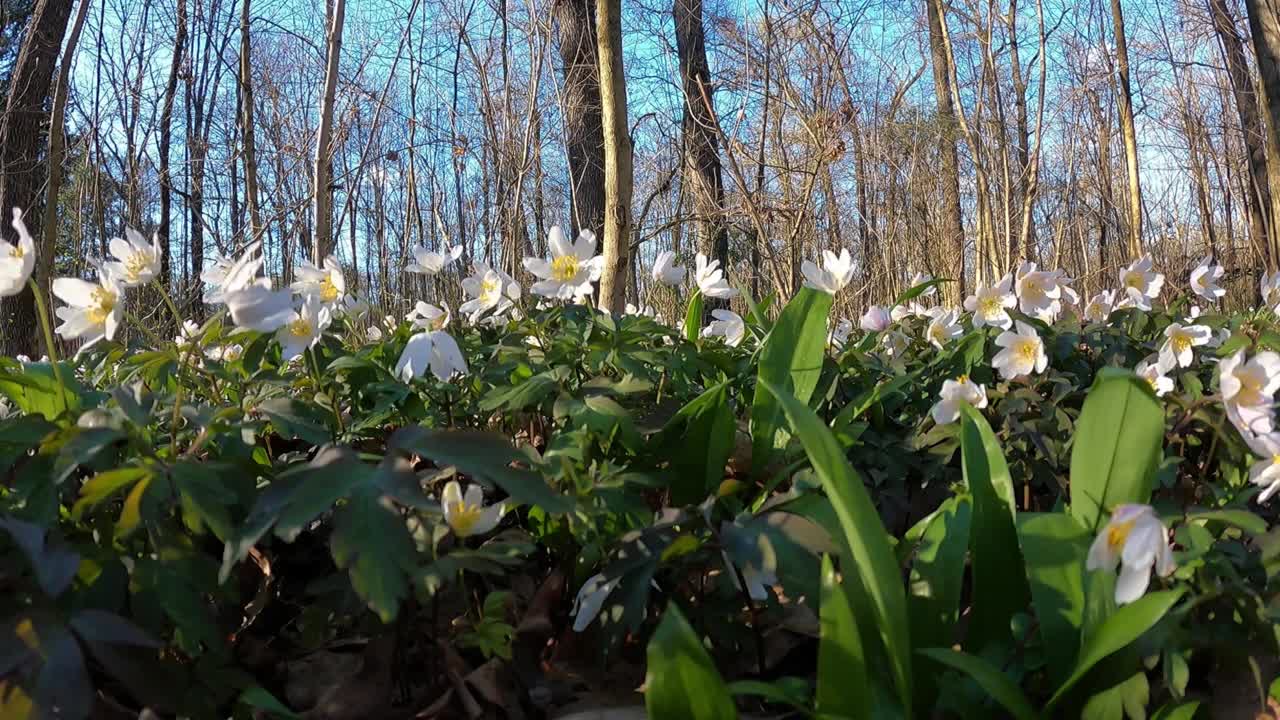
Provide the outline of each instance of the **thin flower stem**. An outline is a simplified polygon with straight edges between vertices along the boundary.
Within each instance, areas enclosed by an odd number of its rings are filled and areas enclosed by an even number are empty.
[[[41,290],[33,278],[28,277],[28,285],[33,295],[37,309],[38,318],[41,326],[46,347],[46,352],[53,370],[54,377],[59,387],[59,393],[64,413],[69,409],[66,397],[66,386],[62,376],[52,331],[50,317]]]
[[[177,329],[180,333],[184,324],[184,319],[171,297],[160,282],[154,277],[151,282],[153,286],[157,289],[175,320]]]
[[[154,346],[158,348],[172,343],[167,342],[161,338],[154,332],[139,318],[123,307],[121,307],[121,312],[127,320],[137,326]]]

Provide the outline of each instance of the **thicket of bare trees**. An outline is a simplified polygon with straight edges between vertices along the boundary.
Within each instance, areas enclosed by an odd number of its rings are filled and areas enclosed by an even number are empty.
[[[925,0],[919,3],[849,0],[794,4],[777,0],[464,0],[272,3],[226,0],[35,0],[17,45],[0,47],[9,90],[0,128],[0,204],[24,207],[42,236],[42,276],[81,273],[128,224],[164,239],[167,281],[191,311],[199,315],[199,275],[213,258],[261,238],[273,272],[289,280],[297,261],[336,252],[359,292],[390,312],[427,293],[458,301],[457,275],[429,284],[404,272],[414,246],[463,245],[466,257],[519,273],[521,256],[544,252],[550,225],[595,231],[612,269],[599,291],[604,305],[664,301],[643,272],[658,250],[722,257],[734,281],[758,294],[788,293],[800,282],[799,263],[827,248],[848,247],[860,263],[857,303],[888,300],[919,270],[962,280],[947,291],[954,300],[976,283],[991,282],[1024,258],[1069,270],[1084,293],[1112,285],[1117,266],[1146,251],[1174,278],[1209,251],[1230,268],[1231,303],[1253,302],[1257,274],[1280,260],[1280,7],[1275,0],[1085,0]],[[33,350],[30,296],[0,303],[5,352]]]

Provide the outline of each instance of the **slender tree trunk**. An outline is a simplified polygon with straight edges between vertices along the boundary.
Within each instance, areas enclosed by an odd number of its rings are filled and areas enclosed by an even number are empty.
[[[251,56],[250,11],[251,0],[243,0],[241,9],[240,30],[240,51],[239,80],[241,95],[241,127],[246,197],[249,217],[249,232],[247,242],[255,241],[261,236],[263,229],[258,193],[258,172],[256,160],[255,117]]]
[[[170,165],[172,119],[174,102],[180,70],[183,63],[187,31],[187,0],[176,0],[176,31],[170,70],[163,101],[160,122],[159,154],[160,162],[159,172],[160,190],[160,216],[157,234],[160,243],[162,266],[161,270],[162,282],[168,285],[171,275],[170,246],[170,235],[172,188]]]
[[[672,10],[683,94],[682,145],[683,178],[692,200],[695,215],[699,250],[708,256],[719,260],[724,268],[728,267],[728,236],[724,219],[724,195],[718,146],[718,135],[710,73],[705,47],[705,33],[703,23],[702,0],[674,0]]]
[[[594,0],[557,0],[552,8],[558,27],[559,50],[563,66],[563,121],[570,176],[570,207],[576,229],[586,228],[601,233],[604,223],[604,145],[602,125]]]
[[[632,148],[627,117],[627,95],[622,60],[622,44],[620,0],[596,0],[596,14],[598,33],[598,54],[605,164],[605,204],[603,248],[604,266],[599,287],[599,309],[620,314],[625,308],[625,288],[630,258],[629,248],[633,181]]]
[[[41,217],[36,207],[44,177],[41,153],[44,146],[46,112],[45,104],[49,97],[55,64],[71,14],[71,0],[37,0],[24,33],[22,43],[10,75],[10,90],[0,122],[0,212],[6,215],[14,208],[21,208],[33,217]],[[33,296],[28,289],[17,295],[0,300],[0,354],[11,356],[18,354],[38,355],[37,328]],[[51,238],[42,238],[36,251],[43,254],[54,252],[55,246]],[[0,223],[4,237],[12,242],[8,223]]]
[[[958,282],[949,300],[955,303],[965,295],[965,239],[959,189],[959,166],[956,134],[957,122],[952,96],[951,75],[940,13],[939,0],[926,0],[930,51],[939,129],[938,151],[940,158],[940,181],[942,185],[943,245],[951,250],[950,273]]]
[[[1119,84],[1117,96],[1120,125],[1126,160],[1128,191],[1128,212],[1129,216],[1128,251],[1131,258],[1135,259],[1142,254],[1142,202],[1135,123],[1134,119],[1127,42],[1121,0],[1110,0],[1114,31],[1116,62]]]
[[[1275,0],[1245,0],[1252,42],[1254,47],[1261,84],[1263,103],[1267,120],[1267,130],[1263,134],[1266,150],[1268,179],[1271,190],[1270,217],[1272,221],[1270,241],[1272,268],[1280,263],[1280,228],[1275,227],[1280,221],[1280,4]]]
[[[345,10],[345,0],[333,0],[326,51],[326,70],[321,103],[313,172],[313,219],[312,260],[317,263],[333,252],[334,240],[332,233],[332,169],[333,113],[339,69]]]
[[[41,235],[51,248],[55,248],[58,228],[58,197],[61,191],[65,158],[64,135],[65,108],[68,94],[70,70],[91,0],[81,1],[61,58],[50,118],[47,187]],[[38,283],[44,288],[48,288],[54,262],[54,252],[44,252],[38,257],[36,270]]]

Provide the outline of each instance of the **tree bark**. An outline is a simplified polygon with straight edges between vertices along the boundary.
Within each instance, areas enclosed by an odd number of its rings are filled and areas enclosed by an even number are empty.
[[[253,90],[250,35],[250,10],[251,0],[243,0],[241,9],[240,30],[240,51],[239,80],[241,95],[241,127],[246,198],[250,223],[246,243],[254,241],[260,237],[263,230],[258,194],[258,178],[256,158],[255,123],[255,110]]]
[[[315,263],[319,263],[334,250],[334,240],[332,233],[332,167],[333,113],[339,69],[345,10],[345,0],[333,0],[326,54],[326,70],[321,103],[313,173],[313,223],[312,258]]]
[[[557,0],[552,8],[558,28],[559,51],[563,65],[563,121],[570,176],[570,206],[575,228],[602,231],[604,223],[604,144],[602,123],[594,0]]]
[[[81,0],[61,59],[50,118],[48,166],[48,176],[41,237],[45,238],[51,248],[56,246],[56,238],[58,227],[58,197],[61,191],[65,153],[64,139],[65,109],[68,92],[70,69],[91,1]],[[55,252],[44,252],[37,259],[36,273],[38,285],[48,288],[53,266]]]
[[[1116,63],[1119,85],[1117,96],[1119,118],[1126,159],[1128,191],[1128,251],[1131,259],[1135,259],[1142,254],[1142,202],[1135,123],[1134,119],[1126,33],[1123,12],[1120,0],[1110,0],[1114,29]]]
[[[627,94],[622,62],[622,44],[620,0],[596,0],[596,14],[598,33],[598,54],[604,149],[604,174],[605,204],[603,248],[604,266],[599,287],[599,309],[620,314],[625,308],[625,288],[630,258],[629,248],[633,178],[632,148],[627,117]]]
[[[958,282],[953,295],[949,295],[949,301],[956,303],[965,296],[965,240],[959,188],[959,168],[956,133],[957,123],[952,97],[951,76],[938,0],[926,0],[930,51],[939,129],[938,147],[942,188],[943,246],[951,249],[950,269],[953,276]]]
[[[170,172],[170,157],[173,105],[184,54],[187,30],[186,0],[176,0],[176,29],[172,60],[161,111],[159,146],[160,217],[157,232],[161,248],[162,282],[167,284],[171,276],[170,247],[170,233],[172,190],[172,180]]]
[[[1268,183],[1271,189],[1270,201],[1272,263],[1280,263],[1279,230],[1274,226],[1280,219],[1280,4],[1275,0],[1245,0],[1251,36],[1261,80],[1261,86],[1268,127],[1263,136],[1266,150]]]
[[[719,260],[723,268],[728,268],[728,235],[724,220],[724,194],[718,146],[717,120],[714,109],[713,92],[705,47],[705,33],[703,25],[702,0],[674,0],[672,10],[684,101],[682,125],[682,157],[684,182],[692,199],[699,250],[708,256]]]
[[[10,75],[10,90],[0,122],[0,212],[7,216],[15,208],[21,208],[32,217],[41,217],[36,208],[44,174],[40,156],[44,146],[46,112],[45,105],[49,97],[55,64],[70,17],[72,0],[37,0]],[[15,296],[0,299],[0,355],[12,356],[18,354],[37,355],[37,324],[33,296],[28,288]],[[42,254],[54,252],[54,244],[50,238],[41,238],[36,251]],[[12,236],[7,223],[0,223],[4,237],[12,242]]]

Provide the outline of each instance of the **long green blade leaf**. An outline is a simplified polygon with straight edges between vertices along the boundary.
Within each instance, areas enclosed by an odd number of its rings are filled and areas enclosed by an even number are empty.
[[[691,720],[730,720],[737,717],[737,712],[726,686],[695,632],[674,603],[670,603],[647,647],[647,661],[645,701],[648,718],[687,718]]]
[[[1084,579],[1084,566],[1089,544],[1088,532],[1071,515],[1064,513],[1023,513],[1018,518],[1017,525],[1019,540],[1026,562],[1026,572],[1038,621],[1051,680],[1056,684],[1062,683],[1070,674],[1079,646],[1085,606]]]
[[[822,560],[821,581],[820,632],[816,704],[819,713],[850,717],[871,717],[874,701],[867,682],[868,669],[862,641],[854,612],[854,599],[837,577],[829,556],[824,555]]]
[[[1035,710],[1017,684],[997,668],[982,658],[946,648],[927,648],[916,651],[920,654],[969,675],[978,685],[1017,720],[1034,720],[1037,716]]]

